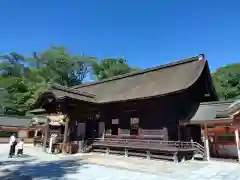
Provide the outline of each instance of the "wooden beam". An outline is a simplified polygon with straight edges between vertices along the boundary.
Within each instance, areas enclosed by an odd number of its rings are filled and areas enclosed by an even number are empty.
[[[238,158],[239,164],[240,162],[240,155],[239,142],[239,131],[237,128],[235,131],[235,137],[237,149]]]
[[[68,152],[67,151],[66,147],[67,149],[68,138],[69,124],[69,118],[67,115],[65,122],[64,133],[63,145],[62,149],[63,147],[62,152],[64,153]]]
[[[47,142],[49,130],[49,121],[50,120],[46,119],[44,133],[44,138],[43,147],[43,151],[46,152]]]
[[[204,124],[204,140],[205,154],[205,158],[208,162],[210,159],[210,155],[209,146],[208,133],[207,124]]]

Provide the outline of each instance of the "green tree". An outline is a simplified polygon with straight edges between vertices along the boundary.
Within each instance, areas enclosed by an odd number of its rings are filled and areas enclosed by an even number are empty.
[[[240,63],[235,63],[237,64],[233,64],[222,67],[216,70],[216,72],[212,73],[212,76],[215,87],[217,92],[220,99],[233,99],[240,98]]]
[[[40,73],[48,82],[50,79],[54,79],[54,83],[56,83],[65,86],[72,86],[82,84],[84,79],[89,71],[90,66],[92,61],[95,59],[94,57],[86,56],[73,55],[68,52],[63,46],[59,47],[53,46],[42,53],[38,54],[34,53],[32,58],[29,58],[30,64],[36,68],[40,69]]]
[[[101,80],[109,78],[119,75],[125,74],[131,72],[139,70],[137,68],[133,68],[128,65],[126,60],[123,58],[107,58],[100,61],[94,61],[92,65],[92,73],[95,79],[100,80]]]
[[[2,77],[0,80],[0,87],[4,89],[6,92],[5,96],[1,99],[3,105],[7,114],[24,115],[27,110],[29,110],[29,109],[41,92],[43,92],[46,88],[50,87],[50,82],[46,82],[44,78],[39,75],[37,70],[33,68],[29,67],[28,67],[21,76],[15,76],[11,75]]]
[[[11,114],[24,115],[26,111],[28,111],[42,92],[54,84],[59,84],[65,86],[71,86],[81,84],[89,70],[89,66],[94,58],[90,57],[83,56],[73,55],[66,51],[65,47],[57,47],[53,46],[41,53],[33,53],[33,56],[29,58],[24,58],[23,56],[12,53],[8,55],[2,56],[2,61],[0,61],[0,88],[4,88],[7,92],[7,94],[4,98],[3,103],[7,114]]]
[[[21,76],[24,72],[24,61],[25,61],[23,56],[15,52],[13,52],[7,55],[0,55],[0,71],[1,77],[5,77],[12,76],[16,77]]]

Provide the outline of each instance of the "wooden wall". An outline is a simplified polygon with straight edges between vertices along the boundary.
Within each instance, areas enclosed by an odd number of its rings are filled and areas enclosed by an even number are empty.
[[[145,100],[132,102],[125,102],[108,105],[104,107],[101,115],[101,119],[106,123],[105,128],[106,126],[106,133],[109,134],[109,130],[111,127],[112,119],[119,119],[119,136],[130,136],[130,118],[139,118],[139,132],[138,136],[141,138],[142,137],[156,138],[166,140],[178,140],[178,123],[181,115],[179,109],[179,105],[183,105],[175,102],[177,99],[181,99],[181,94],[180,97],[177,96],[169,98],[161,98],[149,100]]]
[[[107,104],[93,104],[84,102],[80,102],[76,100],[71,100],[68,104],[73,105],[68,110],[73,127],[75,128],[73,137],[77,137],[76,128],[76,122],[86,124],[89,119],[95,119],[97,113],[100,113],[100,117],[99,122],[103,122],[105,125],[105,134],[111,134],[112,119],[118,119],[119,123],[118,136],[130,136],[130,118],[139,118],[139,128],[138,137],[141,138],[142,137],[157,138],[165,140],[179,140],[179,121],[184,120],[190,120],[190,115],[195,106],[199,104],[204,98],[204,93],[206,92],[201,91],[201,86],[203,86],[205,82],[203,79],[199,79],[190,89],[175,94],[161,97],[157,97],[149,99],[130,101],[126,102],[122,102]]]

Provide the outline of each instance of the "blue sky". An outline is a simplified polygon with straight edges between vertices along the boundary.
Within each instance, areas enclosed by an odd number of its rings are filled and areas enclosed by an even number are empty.
[[[100,58],[107,57],[117,57],[124,56],[130,65],[142,68],[154,66],[186,57],[193,56],[204,52],[212,70],[226,64],[240,62],[240,56],[239,52],[240,44],[240,1],[236,0],[200,0],[113,0],[43,0],[39,1],[27,0],[1,0],[0,5],[1,9],[0,14],[0,54],[15,51],[23,54],[28,55],[33,51],[41,51],[53,44],[66,46],[70,52],[80,54],[84,51],[86,55],[96,56]]]

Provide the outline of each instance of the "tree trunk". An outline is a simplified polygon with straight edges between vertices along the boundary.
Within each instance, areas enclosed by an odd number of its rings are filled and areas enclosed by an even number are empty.
[[[45,127],[44,132],[44,138],[43,147],[43,151],[46,152],[47,142],[49,130],[49,123],[47,118],[45,124],[44,129]]]
[[[66,153],[67,146],[68,142],[68,138],[69,124],[69,118],[67,117],[66,119],[64,131],[63,148],[62,146],[63,149],[62,150],[63,153]]]

